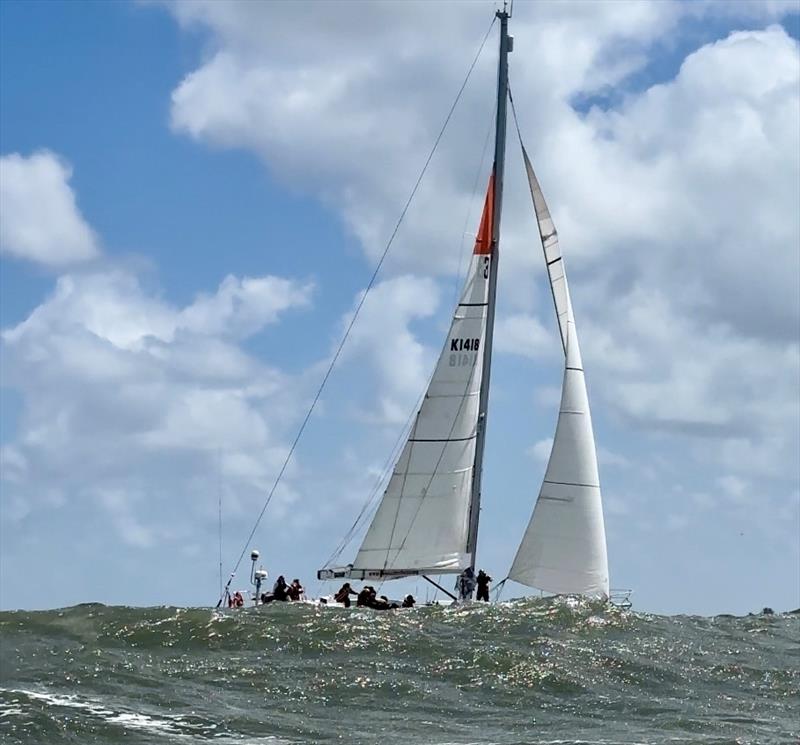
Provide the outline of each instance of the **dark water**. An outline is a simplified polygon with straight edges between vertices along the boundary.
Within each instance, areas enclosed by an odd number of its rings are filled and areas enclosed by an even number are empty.
[[[798,616],[697,618],[651,616],[567,600],[526,600],[497,605],[454,608],[436,607],[385,613],[281,604],[248,611],[218,613],[207,609],[133,608],[86,605],[58,611],[0,613],[0,740],[4,743],[156,743],[213,741],[219,743],[682,743],[797,743],[800,732],[800,672],[798,668]]]

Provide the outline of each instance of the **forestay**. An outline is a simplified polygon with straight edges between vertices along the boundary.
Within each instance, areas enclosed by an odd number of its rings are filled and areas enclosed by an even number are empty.
[[[522,148],[565,354],[565,367],[559,416],[551,452],[541,490],[530,521],[513,563],[508,577],[523,584],[556,593],[586,595],[608,598],[609,586],[606,542],[595,445],[582,361],[563,261],[555,228],[528,156]]]
[[[461,298],[456,308],[447,338],[422,404],[380,504],[353,563],[346,571],[346,576],[399,576],[410,574],[459,572],[471,564],[467,549],[470,495],[472,488],[490,274],[493,269],[491,240],[493,193],[493,179],[490,180],[480,227]]]

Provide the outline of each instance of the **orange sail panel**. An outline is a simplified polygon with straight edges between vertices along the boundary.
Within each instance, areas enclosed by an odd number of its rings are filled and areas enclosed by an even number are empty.
[[[474,250],[474,255],[488,255],[492,253],[492,242],[494,202],[494,170],[490,177],[483,211],[479,229],[476,239]]]

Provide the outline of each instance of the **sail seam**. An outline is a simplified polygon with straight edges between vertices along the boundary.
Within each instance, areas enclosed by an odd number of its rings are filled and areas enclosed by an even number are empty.
[[[468,437],[458,438],[410,438],[408,442],[456,442],[473,440],[478,435],[472,435]]]
[[[556,485],[573,486],[589,488],[600,488],[599,484],[589,484],[573,482],[566,482],[544,479],[542,483],[546,483]]]
[[[405,472],[402,485],[399,496],[397,510],[389,540],[389,548],[383,549],[386,553],[384,564],[384,570],[388,566],[391,547],[394,539],[401,502],[404,497],[405,485],[409,472]],[[419,501],[412,517],[400,546],[396,551],[395,557],[395,561],[398,559],[402,551],[414,525],[427,495],[426,493]],[[432,483],[439,465],[446,451],[446,447],[443,447],[436,463],[425,490],[427,493],[427,489]],[[466,399],[464,396],[461,400],[454,420],[450,430],[450,435],[454,430],[456,421]],[[476,367],[473,367],[471,375],[465,382],[465,390],[469,388],[474,378]],[[418,417],[412,434],[416,433],[416,428],[419,421]],[[409,464],[412,459],[409,457]]]
[[[402,501],[421,500],[425,500],[429,499],[433,500],[438,499],[444,499],[450,497],[449,493],[433,493],[427,492],[424,494],[418,494],[406,495],[402,497]],[[449,472],[443,475],[453,475],[464,472]],[[387,500],[397,500],[401,497],[391,496]],[[359,549],[362,550],[387,550],[384,548],[380,548],[378,549]],[[424,474],[410,474],[413,475],[419,476]]]
[[[455,469],[450,471],[440,471],[436,474],[443,475],[452,475],[469,471],[471,467],[466,468]],[[414,471],[409,471],[406,473],[410,476],[430,476],[430,473],[426,471],[412,472]],[[387,498],[399,498],[393,496]]]
[[[460,399],[465,397],[477,395],[480,391],[474,391],[470,392],[467,392],[463,394],[443,393],[441,394],[428,394],[427,397],[428,399],[437,398],[456,398]],[[439,383],[447,383],[456,384],[458,381],[439,381]]]
[[[520,145],[541,243],[565,359],[565,369],[559,417],[546,472],[563,478],[589,476],[596,480],[592,483],[575,482],[545,478],[534,510],[509,572],[510,576],[523,584],[558,593],[608,596],[608,567],[596,451],[581,361],[565,264],[553,218],[523,142],[514,101],[509,87],[509,98]],[[545,500],[561,504],[551,509],[543,505]],[[568,376],[567,371],[581,372],[580,377]],[[577,420],[566,420],[567,415],[579,415]],[[566,408],[579,405],[582,411]],[[580,571],[574,571],[572,566],[581,566]]]

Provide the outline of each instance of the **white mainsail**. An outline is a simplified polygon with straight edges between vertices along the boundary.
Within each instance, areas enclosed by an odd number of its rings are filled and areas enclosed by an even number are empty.
[[[542,486],[531,518],[509,573],[510,578],[523,584],[559,594],[580,594],[606,598],[610,596],[605,531],[595,445],[583,367],[564,265],[554,225],[528,156],[522,148],[565,354],[565,367],[559,416],[551,452]]]
[[[478,236],[461,297],[455,311],[449,332],[424,399],[381,501],[354,561],[341,576],[400,576],[411,574],[460,572],[472,562],[467,548],[478,421],[490,274],[493,269],[491,248],[493,179],[489,186]]]

